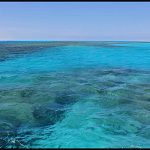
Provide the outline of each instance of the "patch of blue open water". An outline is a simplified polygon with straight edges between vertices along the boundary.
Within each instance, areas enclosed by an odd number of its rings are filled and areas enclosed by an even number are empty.
[[[30,54],[26,54],[23,56],[16,59],[11,60],[0,63],[1,72],[5,71],[16,72],[25,72],[46,71],[50,71],[67,69],[78,68],[83,68],[95,66],[102,67],[118,67],[136,69],[149,69],[150,59],[149,57],[150,53],[150,49],[143,44],[145,46],[135,47],[130,47],[126,46],[119,48],[110,48],[86,46],[67,46],[54,48],[50,48],[36,53]]]
[[[97,148],[108,147],[150,147],[150,43],[130,43],[128,44],[120,43],[118,47],[90,46],[84,46],[76,45],[48,48],[32,53],[25,54],[0,62],[0,100],[1,104],[0,109],[0,130],[1,134],[0,139],[0,147],[6,147],[52,148],[58,147],[63,148],[78,148],[82,147],[86,148],[93,147]]]

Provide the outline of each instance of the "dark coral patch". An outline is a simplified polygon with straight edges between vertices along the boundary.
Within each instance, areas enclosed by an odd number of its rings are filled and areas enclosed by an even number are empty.
[[[20,96],[24,98],[26,98],[30,97],[34,94],[34,90],[30,89],[24,89],[20,91]]]
[[[65,105],[74,103],[77,99],[77,96],[75,95],[76,94],[70,91],[62,91],[64,92],[60,92],[56,93],[55,102],[60,104]]]
[[[62,117],[63,119],[64,107],[63,109],[62,105],[55,103],[51,103],[53,104],[46,104],[38,106],[36,106],[32,109],[34,109],[33,111],[33,115],[34,117],[40,125],[49,125],[47,124],[51,125],[55,124],[57,121],[61,120]]]

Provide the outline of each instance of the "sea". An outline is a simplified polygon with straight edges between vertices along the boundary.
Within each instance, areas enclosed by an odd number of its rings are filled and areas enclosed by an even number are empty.
[[[0,44],[0,148],[146,148],[150,147],[150,42],[126,41],[1,41]]]

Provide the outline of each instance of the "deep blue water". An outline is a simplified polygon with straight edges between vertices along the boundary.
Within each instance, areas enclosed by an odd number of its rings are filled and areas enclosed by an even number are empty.
[[[62,148],[87,148],[92,147],[96,148],[109,147],[150,147],[150,43],[134,42],[96,42],[92,44],[82,42],[67,44],[67,42],[63,45],[55,43],[55,46],[47,46],[39,51],[36,45],[34,52],[31,44],[30,49],[27,47],[29,43],[25,44],[23,41],[19,47],[20,43],[12,42],[0,42],[0,49],[0,64],[0,143],[0,147],[53,148],[59,147]],[[17,51],[17,45],[19,48]]]

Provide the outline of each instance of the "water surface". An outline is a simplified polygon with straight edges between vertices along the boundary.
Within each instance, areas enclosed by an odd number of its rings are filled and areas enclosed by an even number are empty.
[[[133,147],[150,147],[150,43],[146,42],[73,42],[55,42],[0,42],[0,132],[0,147],[9,148],[13,147],[38,148],[87,148],[124,147],[128,148]]]

